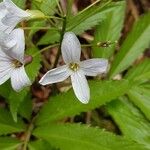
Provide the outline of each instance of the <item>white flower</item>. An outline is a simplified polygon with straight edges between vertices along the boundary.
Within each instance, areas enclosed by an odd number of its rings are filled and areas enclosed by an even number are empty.
[[[30,85],[31,83],[25,71],[24,64],[24,52],[25,46],[24,31],[21,29],[14,29],[9,35],[7,34],[0,33],[3,38],[2,40],[0,37],[0,85],[2,84],[10,78],[11,80],[11,84],[13,88],[15,91],[19,91],[24,87]]]
[[[5,31],[5,33],[9,33],[14,29],[17,24],[25,19],[29,18],[31,15],[31,14],[23,10],[18,7],[10,0],[2,0],[4,1],[0,3],[0,29],[1,31]]]
[[[66,32],[64,36],[61,47],[62,53],[63,58],[66,64],[66,65],[53,69],[49,71],[43,76],[39,82],[39,83],[43,85],[50,84],[63,81],[64,80],[71,76],[71,79],[74,92],[77,98],[83,103],[88,103],[90,98],[90,92],[87,80],[86,79],[85,75],[90,76],[95,76],[101,73],[102,73],[106,72],[108,64],[108,61],[105,59],[98,59],[100,58],[91,59],[83,61],[80,61],[81,50],[81,46],[79,41],[74,33],[70,32]]]

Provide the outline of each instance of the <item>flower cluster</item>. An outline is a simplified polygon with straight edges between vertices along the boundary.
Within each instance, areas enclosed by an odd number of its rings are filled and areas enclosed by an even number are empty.
[[[0,35],[1,33],[0,42],[0,85],[2,84],[10,78],[12,87],[16,91],[20,91],[23,87],[31,85],[31,82],[25,71],[24,65],[25,65],[24,53],[25,47],[24,31],[21,29],[14,29],[17,24],[23,20],[32,18],[37,16],[40,17],[44,17],[44,15],[37,11],[31,11],[27,10],[27,11],[22,10],[15,5],[11,0],[4,0],[0,4]],[[75,34],[71,32],[66,32],[64,36],[61,47],[63,59],[66,64],[57,68],[53,69],[49,71],[43,76],[39,82],[40,84],[45,85],[60,82],[66,79],[70,76],[71,77],[72,85],[75,94],[78,99],[83,103],[88,103],[90,98],[90,92],[89,88],[88,83],[85,76],[96,76],[101,73],[105,73],[107,69],[108,63],[107,59],[101,59],[99,58],[80,61],[81,47],[80,43]]]

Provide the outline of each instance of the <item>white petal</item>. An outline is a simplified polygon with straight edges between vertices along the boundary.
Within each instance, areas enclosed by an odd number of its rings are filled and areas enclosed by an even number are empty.
[[[25,71],[25,70],[24,66],[23,66],[19,68],[15,68],[12,72],[11,77],[11,84],[14,90],[18,92],[19,91],[23,88],[27,86],[31,85],[31,82]]]
[[[107,71],[108,64],[108,60],[106,59],[94,58],[96,59],[91,59],[80,62],[80,66],[82,70],[83,70],[85,75],[90,76],[95,76],[99,74],[104,73]]]
[[[74,92],[76,96],[79,100],[80,101],[85,104],[87,104],[89,102],[90,96],[90,91],[87,80],[85,77],[84,73],[82,71],[79,71],[75,72],[75,73],[71,75],[71,79]]]
[[[9,33],[14,29],[17,24],[26,18],[27,18],[31,15],[30,14],[16,6],[11,0],[4,0],[1,4],[0,9],[1,7],[0,20],[0,30],[4,31],[5,33]]]
[[[66,79],[70,76],[71,73],[66,65],[59,67],[51,70],[46,73],[41,79],[39,82],[40,84],[45,85],[55,83],[60,82]]]
[[[24,59],[24,52],[25,46],[24,31],[21,29],[16,29],[12,31],[8,39],[7,40],[7,47],[10,47],[10,49],[5,50],[5,53],[11,57],[18,60],[23,63]]]
[[[6,8],[10,14],[14,14],[14,16],[25,17],[29,17],[30,15],[31,14],[21,9],[17,6],[10,0],[4,0],[4,1]]]
[[[67,32],[66,34],[65,32],[63,39],[61,47],[63,59],[64,59],[65,63],[78,62],[80,61],[81,50],[81,46],[79,41],[75,34],[72,32]]]

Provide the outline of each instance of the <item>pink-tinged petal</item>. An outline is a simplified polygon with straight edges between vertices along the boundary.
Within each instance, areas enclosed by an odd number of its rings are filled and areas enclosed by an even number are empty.
[[[80,66],[83,71],[85,75],[90,76],[95,76],[102,73],[106,73],[108,66],[108,61],[107,59],[93,58],[95,59],[91,59],[80,62]]]
[[[31,85],[31,82],[25,71],[25,69],[23,65],[22,67],[18,68],[16,68],[12,71],[11,76],[11,84],[14,90],[18,92],[24,88],[25,87]]]
[[[59,67],[51,70],[46,73],[41,79],[39,82],[40,84],[45,85],[59,82],[63,81],[69,77],[71,73],[69,70],[67,65],[66,65]]]
[[[63,39],[61,47],[62,55],[65,62],[65,63],[78,62],[80,61],[81,50],[81,46],[79,41],[75,34],[72,32],[67,32],[66,34],[65,32]]]
[[[87,104],[89,102],[90,96],[90,91],[87,80],[83,72],[81,71],[76,71],[78,72],[73,72],[75,73],[71,75],[71,79],[74,92],[76,96],[79,100],[80,101],[85,104]]]

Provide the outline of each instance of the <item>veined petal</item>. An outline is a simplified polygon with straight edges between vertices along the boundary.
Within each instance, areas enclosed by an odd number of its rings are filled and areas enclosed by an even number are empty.
[[[18,92],[23,88],[27,86],[31,85],[31,82],[25,71],[25,69],[23,65],[22,67],[18,68],[16,68],[12,71],[11,76],[11,84],[14,90]]]
[[[5,6],[9,13],[12,14],[17,15],[15,16],[25,17],[29,17],[30,15],[31,14],[21,9],[16,5],[11,1],[13,0],[4,0]]]
[[[104,73],[107,71],[108,64],[108,60],[107,59],[95,58],[93,59],[91,59],[80,62],[80,66],[82,70],[83,70],[85,75],[90,76],[95,76],[99,74]]]
[[[55,83],[60,82],[66,79],[70,76],[71,73],[70,70],[69,70],[67,65],[66,65],[59,67],[51,70],[46,73],[41,79],[39,82],[40,84],[45,85]]]
[[[72,32],[67,32],[66,34],[65,32],[63,39],[61,47],[63,59],[64,59],[65,63],[78,62],[80,61],[81,50],[81,46],[79,41],[75,34]]]
[[[87,104],[89,102],[90,96],[90,91],[87,80],[83,72],[81,71],[76,71],[78,72],[73,72],[75,73],[71,75],[71,79],[74,92],[76,96],[79,100],[80,101],[85,104]]]
[[[24,55],[25,43],[24,34],[24,30],[20,29],[14,29],[11,33],[7,40],[6,46],[11,48],[5,50],[5,53],[9,56],[13,58],[18,60],[19,61],[23,63],[24,61]]]

